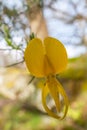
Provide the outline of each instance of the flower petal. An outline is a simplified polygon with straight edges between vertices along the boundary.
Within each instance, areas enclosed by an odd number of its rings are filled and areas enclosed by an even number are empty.
[[[27,46],[25,50],[24,56],[26,65],[27,65],[27,67],[31,74],[37,77],[44,77],[45,75],[43,71],[44,63],[44,48],[41,40],[37,38],[35,38],[31,40]]]
[[[47,39],[46,37],[44,41],[46,52],[46,54],[48,58],[49,59],[51,64],[54,68],[53,72],[55,70],[54,74],[58,74],[60,72],[64,70],[67,64],[67,55],[66,50],[62,43],[56,39],[55,38],[47,37]]]
[[[57,81],[58,85],[57,85],[59,92],[62,96],[64,98],[65,108],[64,114],[62,118],[64,118],[66,116],[68,109],[69,105],[69,101],[67,96],[61,84]]]
[[[43,88],[42,95],[42,101],[44,108],[49,115],[49,116],[59,119],[61,119],[61,117],[52,112],[48,107],[46,103],[46,98],[49,93],[49,90],[47,85],[46,84]]]
[[[43,87],[42,96],[42,102],[45,109],[49,115],[55,118],[59,119],[63,119],[66,115],[68,110],[68,106],[69,104],[67,96],[64,90],[59,82],[55,79],[54,82],[55,80],[54,86],[52,86],[52,82],[48,83],[45,83],[47,84]],[[57,113],[55,113],[52,111],[50,110],[52,109],[49,109],[46,102],[46,98],[49,93],[52,97],[55,103],[56,109],[57,109]],[[60,93],[63,98],[64,102],[64,110],[62,112],[64,113],[61,115],[60,116],[61,112],[61,105],[62,107],[61,102],[59,98],[59,95]]]
[[[58,112],[60,112],[61,106],[60,105],[59,92],[58,88],[57,87],[57,83],[55,77],[53,77],[49,76],[49,78],[47,82],[47,85],[49,89],[50,94],[52,97],[54,101]]]

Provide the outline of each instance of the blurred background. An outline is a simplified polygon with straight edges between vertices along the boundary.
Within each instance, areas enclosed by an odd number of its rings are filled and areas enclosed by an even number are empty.
[[[0,0],[0,130],[58,130],[87,130],[87,0]],[[64,120],[60,121],[48,116],[45,112],[42,105],[41,98],[41,91],[40,84],[44,83],[44,79],[38,79],[29,74],[28,70],[26,68],[24,61],[24,51],[27,44],[30,39],[32,31],[37,37],[43,39],[47,36],[51,36],[56,38],[60,40],[65,45],[68,55],[68,65],[66,71],[57,76],[58,80],[60,81],[64,88],[69,98],[70,104],[68,114]]]

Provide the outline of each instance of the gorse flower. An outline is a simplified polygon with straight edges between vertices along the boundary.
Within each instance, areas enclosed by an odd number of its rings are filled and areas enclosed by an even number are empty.
[[[68,99],[66,94],[62,86],[58,81],[56,78],[56,74],[58,74],[64,70],[65,70],[67,63],[67,55],[66,50],[62,43],[56,39],[51,37],[46,37],[43,42],[38,38],[31,39],[25,50],[24,56],[26,65],[29,71],[33,76],[38,77],[46,77],[46,82],[42,89],[42,102],[45,109],[49,115],[55,118],[59,119],[63,119],[66,115],[68,108]],[[48,106],[47,100],[46,100],[48,95],[50,95],[53,100],[55,104],[56,112],[50,109]]]

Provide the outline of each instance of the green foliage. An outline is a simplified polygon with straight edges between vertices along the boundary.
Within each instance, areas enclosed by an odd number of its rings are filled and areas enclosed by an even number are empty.
[[[9,27],[4,25],[4,29],[3,34],[4,32],[4,38],[7,44],[7,46],[11,47],[12,49],[19,50],[23,50],[21,49],[22,45],[23,44],[16,45],[16,43],[13,43],[12,38],[11,36]]]
[[[65,73],[61,74],[61,78],[62,76],[64,79],[64,77],[68,79],[72,79],[76,80],[83,79],[87,79],[87,54],[85,54],[79,57],[69,59],[69,61],[68,66]]]
[[[10,19],[12,16],[17,16],[18,13],[16,9],[14,8],[15,9],[10,9],[6,7],[4,7],[4,13],[8,15]]]
[[[33,33],[31,33],[30,35],[30,39],[31,41],[34,37],[35,39],[35,34]]]
[[[30,129],[35,130],[39,127],[39,122],[41,121],[41,117],[39,115],[31,113],[32,112],[28,112],[21,109],[21,104],[20,103],[18,104],[12,105],[12,103],[9,107],[8,105],[6,109],[4,112],[4,113],[7,112],[9,113],[7,115],[6,113],[6,118],[7,119],[3,120],[5,124],[4,126],[3,124],[3,129],[6,130],[17,130],[15,129],[25,130],[26,127],[26,130]]]

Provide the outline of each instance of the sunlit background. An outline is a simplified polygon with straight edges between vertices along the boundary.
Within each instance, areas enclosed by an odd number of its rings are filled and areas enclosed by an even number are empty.
[[[87,107],[87,93],[86,95],[87,89],[87,0],[0,0],[0,130],[59,130],[87,130],[87,111],[86,113]],[[58,79],[64,87],[65,90],[69,98],[70,104],[68,113],[66,117],[63,121],[60,121],[48,116],[45,112],[41,100],[41,85],[44,81],[44,79],[38,79],[29,74],[28,70],[26,68],[24,61],[24,51],[27,44],[30,39],[30,36],[33,32],[37,38],[38,37],[43,40],[46,36],[50,36],[54,37],[58,39],[63,43],[66,48],[68,55],[68,65],[66,71],[61,74],[57,76]]]

